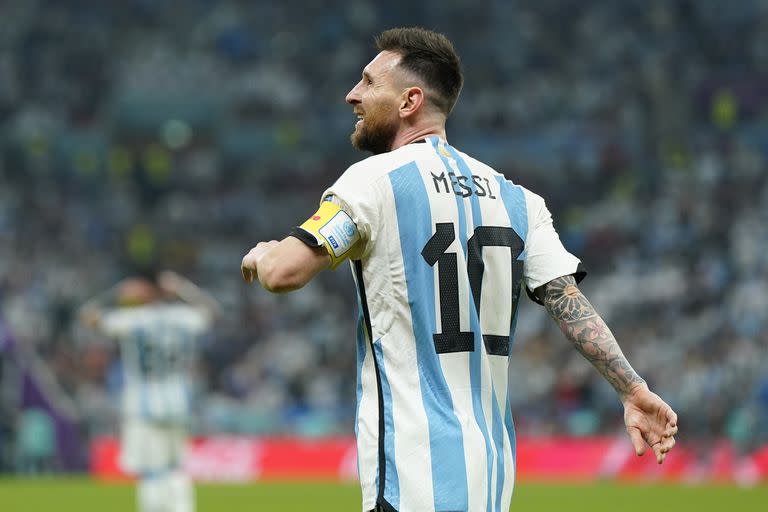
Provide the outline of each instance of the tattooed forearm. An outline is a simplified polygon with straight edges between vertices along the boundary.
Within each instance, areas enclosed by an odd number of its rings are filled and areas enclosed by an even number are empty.
[[[549,314],[558,324],[561,330],[583,356],[602,374],[622,397],[636,384],[644,382],[627,361],[613,335],[605,323],[576,285],[573,275],[555,279],[546,285],[544,303]]]

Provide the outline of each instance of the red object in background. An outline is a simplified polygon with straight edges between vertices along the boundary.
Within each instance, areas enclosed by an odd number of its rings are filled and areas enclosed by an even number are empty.
[[[119,443],[116,439],[109,437],[101,437],[96,439],[91,443],[90,452],[90,473],[95,476],[103,479],[114,480],[127,480],[131,478],[119,468]]]
[[[241,482],[259,479],[315,479],[352,480],[357,478],[356,446],[353,438],[338,438],[308,439],[293,437],[256,438],[223,436],[193,439],[190,443],[185,469],[195,480]],[[90,472],[96,477],[107,480],[126,480],[131,478],[119,466],[119,441],[111,437],[100,437],[92,442],[90,457]]]
[[[768,445],[747,456],[739,456],[728,441],[722,440],[710,446],[701,459],[692,447],[679,442],[662,465],[658,465],[651,449],[642,457],[636,456],[628,437],[538,437],[517,439],[517,479],[587,480],[606,478],[633,480],[703,481],[731,481],[746,484],[768,481]],[[219,481],[242,482],[273,479],[353,480],[357,478],[355,441],[352,437],[313,439],[289,437],[260,438],[238,437],[209,437],[192,440],[185,468],[196,481]],[[115,438],[103,437],[95,440],[91,447],[91,473],[98,478],[110,480],[124,480],[129,478],[118,466],[119,443]]]

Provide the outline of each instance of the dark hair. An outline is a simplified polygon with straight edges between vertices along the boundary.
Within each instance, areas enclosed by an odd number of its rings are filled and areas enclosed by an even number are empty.
[[[463,84],[463,77],[460,64],[460,60],[450,40],[445,36],[439,33],[419,27],[392,28],[383,32],[375,38],[375,45],[379,51],[391,51],[401,55],[400,66],[423,80],[425,85],[437,93],[428,99],[448,116],[457,100]]]
[[[158,282],[158,278],[161,268],[157,262],[153,260],[143,262],[132,262],[127,265],[127,277],[142,279],[157,287]]]

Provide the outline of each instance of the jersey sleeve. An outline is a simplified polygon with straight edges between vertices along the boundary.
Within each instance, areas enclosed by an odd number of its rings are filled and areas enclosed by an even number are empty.
[[[581,264],[580,260],[565,249],[554,227],[552,217],[543,198],[526,190],[526,199],[528,204],[529,230],[525,246],[524,271],[524,280],[529,294],[533,299],[532,291],[556,278],[573,274],[578,283],[586,276],[586,272]]]
[[[318,211],[300,226],[290,233],[308,245],[314,247],[324,247],[331,258],[331,268],[335,269],[342,261],[349,259],[353,260],[362,258],[367,252],[375,236],[378,208],[374,185],[368,181],[360,178],[365,170],[353,165],[335,183],[324,192]]]
[[[176,304],[168,307],[168,316],[173,318],[179,328],[186,330],[195,335],[199,335],[209,330],[213,323],[211,315],[207,312],[197,307],[186,304]]]

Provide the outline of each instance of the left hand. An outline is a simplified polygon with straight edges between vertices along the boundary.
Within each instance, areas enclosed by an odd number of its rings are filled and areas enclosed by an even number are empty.
[[[160,271],[157,278],[158,287],[164,292],[170,295],[177,294],[180,287],[183,281],[181,277],[176,273],[170,270]]]
[[[623,400],[625,410],[624,415],[625,425],[637,455],[641,456],[645,453],[646,445],[651,447],[659,464],[663,463],[666,456],[675,444],[674,436],[678,433],[677,420],[677,415],[668,404],[661,399],[658,395],[650,391],[645,383],[634,387]]]
[[[243,258],[241,264],[241,273],[243,278],[247,283],[251,283],[258,278],[258,264],[267,251],[279,243],[277,240],[273,240],[265,242],[260,242],[247,253]]]

